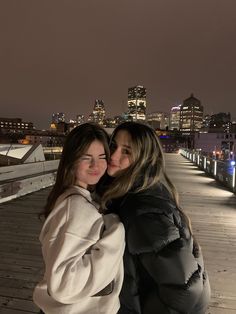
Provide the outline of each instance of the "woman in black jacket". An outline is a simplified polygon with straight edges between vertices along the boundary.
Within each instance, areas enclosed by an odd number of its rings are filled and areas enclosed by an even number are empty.
[[[101,181],[98,192],[102,195],[103,210],[116,212],[125,226],[126,236],[126,247],[124,258],[125,277],[120,297],[121,305],[120,314],[205,314],[210,298],[210,287],[200,248],[193,235],[189,218],[178,205],[178,195],[173,185],[166,174],[163,154],[160,143],[155,131],[145,124],[133,122],[125,122],[117,127],[111,137],[111,157],[108,167],[108,176]]]

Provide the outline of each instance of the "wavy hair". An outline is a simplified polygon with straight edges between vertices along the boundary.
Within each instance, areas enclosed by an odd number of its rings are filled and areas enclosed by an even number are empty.
[[[78,126],[71,131],[66,138],[63,149],[58,169],[55,183],[47,199],[47,202],[43,212],[40,214],[45,216],[45,219],[49,215],[53,208],[57,199],[66,189],[75,184],[76,177],[75,176],[75,167],[79,158],[80,158],[89,147],[93,141],[97,140],[103,144],[105,152],[107,159],[108,159],[110,155],[109,150],[109,139],[108,135],[104,129],[97,124],[93,123],[85,123]]]
[[[155,130],[143,123],[133,122],[124,122],[117,127],[112,134],[110,140],[110,144],[111,146],[118,131],[127,131],[131,138],[131,157],[132,161],[130,166],[127,168],[118,172],[111,184],[102,195],[101,202],[102,211],[106,209],[106,205],[111,199],[115,199],[123,196],[128,192],[132,190],[132,192],[137,193],[140,191],[145,190],[161,182],[165,185],[171,194],[179,210],[185,218],[191,233],[191,225],[189,217],[182,210],[179,205],[179,197],[176,189],[166,173],[164,156],[161,144]]]

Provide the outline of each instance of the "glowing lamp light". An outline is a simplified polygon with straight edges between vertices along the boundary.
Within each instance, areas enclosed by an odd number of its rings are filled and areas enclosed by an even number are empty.
[[[217,171],[217,161],[214,161],[214,174],[216,177]]]
[[[230,162],[231,166],[235,166],[236,162],[234,161],[232,161]]]
[[[233,172],[232,185],[233,188],[235,188],[235,180],[236,182],[235,178],[236,174],[236,169],[234,166]]]

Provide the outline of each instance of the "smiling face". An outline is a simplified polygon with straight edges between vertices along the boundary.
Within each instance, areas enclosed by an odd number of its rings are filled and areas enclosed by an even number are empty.
[[[91,143],[89,147],[79,159],[76,168],[76,173],[75,178],[76,176],[76,180],[75,184],[84,188],[87,189],[88,185],[92,185],[96,184],[105,172],[107,168],[107,163],[106,156],[103,144],[100,141],[96,140]]]
[[[111,154],[109,163],[108,164],[107,173],[111,176],[115,177],[117,173],[118,172],[127,168],[131,165],[132,161],[131,139],[131,137],[129,133],[125,130],[121,130],[117,132],[112,141],[110,151],[111,149]]]

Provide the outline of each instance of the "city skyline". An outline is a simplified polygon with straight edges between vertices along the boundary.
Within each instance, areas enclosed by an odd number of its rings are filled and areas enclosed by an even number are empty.
[[[68,122],[67,123],[71,120],[76,120],[76,116],[79,115],[83,115],[85,119],[85,121],[89,121],[88,120],[91,115],[93,111],[94,104],[90,104],[92,105],[89,107],[87,105],[88,111],[87,115],[82,112],[78,113],[72,112],[71,115],[66,114],[65,112],[59,111],[52,112],[50,116],[44,117],[45,118],[42,123],[42,125],[46,125],[46,127],[41,127],[43,128],[37,127],[37,126],[34,120],[28,120],[25,118],[25,114],[21,114],[20,116],[15,116],[14,114],[9,116],[2,116],[2,118],[19,118],[23,120],[21,121],[32,123],[36,129],[49,129],[53,119],[53,115],[58,113],[63,114],[64,114],[65,122]],[[177,104],[177,103],[172,105],[166,110],[165,111],[159,110],[152,110],[154,111],[147,110],[147,114],[158,113],[158,112],[166,114],[170,116],[171,112],[171,109],[176,106],[183,105],[184,99],[181,103]],[[107,111],[106,104],[104,104],[105,114],[105,118],[114,118],[115,116],[119,116],[124,114],[128,112],[128,104],[127,102],[127,107],[125,111],[121,112],[118,112],[114,115],[113,116]],[[211,113],[205,111],[204,109],[204,116],[207,115],[212,115],[217,114],[221,112],[225,112],[223,110],[215,112],[212,111]],[[231,121],[235,120],[231,113],[232,112],[229,112],[231,116]],[[195,97],[195,96],[192,92],[186,99],[193,95]],[[45,124],[46,119],[48,121],[48,125]],[[97,100],[98,99],[93,100],[96,102]],[[102,99],[98,101],[103,101]],[[148,105],[147,108],[148,110]],[[90,107],[90,112],[89,110]]]
[[[172,106],[180,104],[193,93],[201,102],[204,108],[204,113],[230,112],[232,117],[236,120],[236,108],[235,104],[236,44],[234,38],[236,27],[235,13],[236,5],[235,0],[200,0],[196,1],[182,0],[178,1],[134,0],[120,0],[117,4],[107,0],[93,1],[53,0],[34,2],[23,0],[12,0],[0,3],[0,38],[1,42],[0,55],[0,117],[20,117],[27,121],[32,121],[37,128],[48,128],[53,112],[64,112],[67,117],[73,118],[78,114],[90,115],[95,99],[103,99],[108,117],[127,111],[128,88],[137,85],[145,86],[147,90],[147,113],[158,111],[169,112]]]

